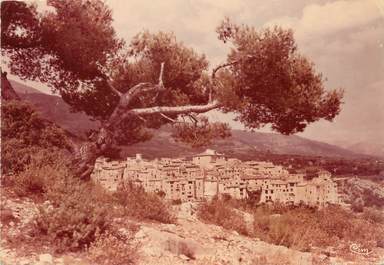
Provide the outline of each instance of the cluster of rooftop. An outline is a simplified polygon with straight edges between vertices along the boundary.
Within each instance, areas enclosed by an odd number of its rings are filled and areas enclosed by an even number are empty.
[[[122,182],[129,182],[141,186],[148,192],[162,192],[167,200],[198,201],[226,194],[238,199],[244,199],[255,193],[259,194],[259,203],[276,202],[295,205],[301,203],[316,206],[323,206],[327,204],[336,204],[340,203],[337,186],[328,172],[323,172],[311,180],[306,180],[303,174],[291,174],[281,166],[275,165],[271,162],[257,161],[243,161],[229,157],[208,148],[205,152],[195,155],[191,158],[180,158],[176,159],[166,158],[145,161],[139,153],[134,157],[129,157],[124,161],[109,161],[104,158],[99,158],[92,174],[92,179],[111,191],[115,191]]]

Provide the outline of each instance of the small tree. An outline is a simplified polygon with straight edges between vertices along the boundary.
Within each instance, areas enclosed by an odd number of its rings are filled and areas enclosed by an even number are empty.
[[[48,4],[54,9],[44,14],[38,14],[32,6],[17,2],[2,2],[2,30],[2,38],[8,41],[2,44],[2,52],[8,56],[12,73],[26,79],[39,80],[47,84],[77,111],[83,111],[101,122],[100,129],[90,137],[89,142],[79,147],[73,162],[75,175],[88,180],[97,157],[106,153],[113,144],[130,144],[147,140],[151,137],[151,132],[166,124],[174,126],[174,137],[196,146],[207,144],[214,138],[229,136],[228,124],[212,123],[199,115],[214,109],[235,113],[239,121],[249,128],[258,128],[270,124],[273,130],[287,135],[302,131],[307,125],[320,119],[332,120],[340,111],[342,92],[337,90],[325,91],[321,74],[316,73],[313,64],[306,58],[298,53],[292,31],[279,28],[257,30],[253,27],[235,25],[227,19],[217,28],[219,39],[232,44],[232,48],[225,62],[209,72],[207,59],[178,41],[173,34],[161,32],[154,34],[145,31],[136,35],[128,46],[116,37],[112,24],[111,10],[100,1],[49,0]],[[7,10],[20,10],[17,17]],[[15,34],[16,29],[24,34]]]

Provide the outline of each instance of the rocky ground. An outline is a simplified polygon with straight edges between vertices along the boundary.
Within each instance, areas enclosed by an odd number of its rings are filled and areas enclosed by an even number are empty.
[[[309,252],[301,252],[284,247],[268,244],[257,239],[244,236],[232,231],[228,231],[217,226],[202,223],[196,219],[194,205],[185,203],[175,209],[178,214],[177,224],[136,223],[139,227],[134,237],[134,243],[138,248],[139,256],[137,260],[137,264],[157,264],[161,265],[178,264],[204,265],[217,264],[246,264],[263,265],[304,264],[371,264],[378,265],[384,263],[384,251],[376,250],[367,256],[348,253],[342,257],[336,257],[332,251],[320,250]],[[23,246],[18,243],[18,235],[25,233],[29,223],[37,213],[37,204],[30,200],[11,199],[2,196],[2,223],[1,227],[2,233],[0,259],[0,265],[25,265],[29,264],[44,265],[94,265],[88,259],[86,253],[77,253],[61,255],[54,254],[49,247],[45,249],[40,248],[36,249],[31,246]],[[116,220],[122,224],[120,229],[124,231],[124,225],[130,220]],[[44,202],[42,206],[49,207],[49,202]]]
[[[350,177],[352,178],[347,177],[342,179],[341,183],[339,180],[339,188],[341,192],[341,197],[343,201],[348,202],[360,201],[364,201],[364,196],[367,192],[371,194],[371,197],[374,197],[378,201],[384,201],[384,182],[375,182],[370,180],[354,177]]]

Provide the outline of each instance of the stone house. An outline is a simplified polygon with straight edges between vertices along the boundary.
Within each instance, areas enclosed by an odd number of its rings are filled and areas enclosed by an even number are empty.
[[[196,155],[189,160],[183,158],[173,159],[167,158],[157,159],[150,161],[146,160],[139,154],[134,157],[130,157],[123,161],[108,161],[103,158],[99,158],[96,163],[92,178],[103,185],[107,189],[111,191],[117,190],[119,183],[128,181],[143,187],[146,192],[163,192],[167,200],[198,201],[226,194],[237,199],[244,199],[248,197],[248,193],[254,191],[260,192],[260,203],[278,202],[286,204],[298,204],[302,203],[317,206],[323,206],[329,203],[339,203],[336,183],[331,179],[331,175],[327,172],[323,172],[317,177],[307,181],[302,174],[290,174],[282,166],[276,166],[269,162],[257,161],[251,161],[243,162],[237,159],[227,158],[213,150],[208,150]]]
[[[322,173],[317,177],[316,177],[311,180],[304,180],[303,176],[295,175],[291,177],[288,176],[286,179],[272,179],[267,181],[266,184],[262,190],[260,202],[262,203],[273,202],[279,202],[285,204],[293,204],[291,205],[303,204],[322,207],[328,204],[339,204],[340,202],[336,183],[331,178],[329,173]]]

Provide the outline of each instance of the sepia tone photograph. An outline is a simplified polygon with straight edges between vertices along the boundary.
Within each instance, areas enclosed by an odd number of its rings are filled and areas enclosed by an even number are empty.
[[[0,265],[345,265],[384,265],[384,0],[23,0],[1,0],[1,132],[0,225]]]

